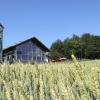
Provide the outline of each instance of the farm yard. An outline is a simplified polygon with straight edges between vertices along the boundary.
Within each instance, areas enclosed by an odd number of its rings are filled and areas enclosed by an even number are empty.
[[[35,65],[29,64],[24,64],[20,63],[12,64],[13,65],[6,64],[0,65],[0,100],[100,100],[100,60],[82,61],[77,61],[75,57],[73,56],[72,55],[73,61],[60,62],[56,63],[40,64],[33,64]]]

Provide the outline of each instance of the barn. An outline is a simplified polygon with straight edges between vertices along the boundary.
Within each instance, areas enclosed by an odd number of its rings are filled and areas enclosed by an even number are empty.
[[[49,51],[49,49],[41,42],[35,37],[31,37],[33,38],[28,39],[17,44],[16,44],[4,49],[3,52],[3,60],[4,62],[13,61],[29,62],[33,62],[31,63],[38,62],[36,63],[44,62],[48,62],[48,58],[47,55]]]

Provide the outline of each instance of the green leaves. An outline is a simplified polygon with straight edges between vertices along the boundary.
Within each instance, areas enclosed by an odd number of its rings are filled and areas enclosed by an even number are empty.
[[[59,40],[55,41],[51,46],[49,55],[52,57],[66,56],[67,58],[71,59],[71,55],[74,54],[77,58],[82,59],[94,59],[98,58],[99,60],[100,56],[100,36],[95,36],[90,34],[90,33],[86,33],[81,36],[80,37],[76,35],[72,35],[74,36],[72,38],[68,38],[63,41]]]

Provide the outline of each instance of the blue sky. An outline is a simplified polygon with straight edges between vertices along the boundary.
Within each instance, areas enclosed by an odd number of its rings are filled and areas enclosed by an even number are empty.
[[[68,37],[71,37],[73,33],[74,34],[80,35],[88,32],[96,35],[100,35],[100,0],[0,0],[0,21],[4,26],[5,27],[4,34],[4,48],[15,43],[17,43],[20,41],[22,41],[31,37],[34,36],[36,37],[41,41],[48,47],[56,40],[59,39],[63,40]]]

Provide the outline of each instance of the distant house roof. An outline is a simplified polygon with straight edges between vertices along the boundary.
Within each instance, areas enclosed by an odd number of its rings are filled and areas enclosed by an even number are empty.
[[[14,48],[20,45],[29,41],[32,41],[34,43],[44,51],[49,52],[49,49],[41,42],[35,37],[31,37],[33,38],[28,39],[17,44],[16,44],[4,49],[3,52],[3,53],[16,49]]]

